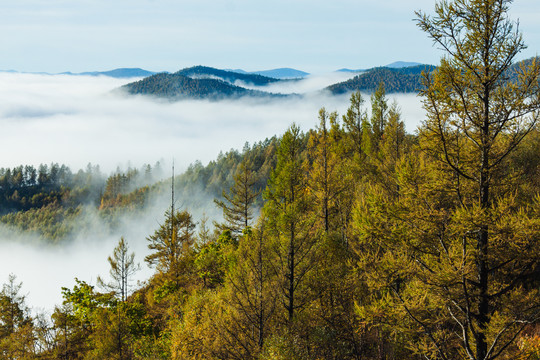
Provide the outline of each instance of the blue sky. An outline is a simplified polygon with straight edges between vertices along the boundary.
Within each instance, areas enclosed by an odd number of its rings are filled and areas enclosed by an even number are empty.
[[[22,0],[13,1],[0,0],[0,50],[0,70],[14,69],[21,71],[47,72],[107,70],[120,67],[139,67],[156,71],[175,71],[183,67],[201,64],[223,68],[242,68],[246,70],[257,70],[281,67],[293,67],[313,73],[331,71],[341,68],[367,68],[399,60],[436,63],[442,54],[416,26],[413,20],[415,9],[433,13],[434,0],[368,0],[275,0],[271,1],[249,0]],[[540,48],[540,2],[536,0],[519,0],[511,5],[510,16],[513,20],[520,19],[520,26],[529,49],[520,54],[520,58],[535,56]]]

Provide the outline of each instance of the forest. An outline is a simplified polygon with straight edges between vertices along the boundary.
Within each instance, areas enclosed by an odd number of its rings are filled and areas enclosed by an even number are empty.
[[[436,67],[428,65],[419,65],[409,67],[394,69],[382,67],[370,69],[365,72],[346,81],[332,85],[326,88],[333,94],[341,94],[356,91],[366,91],[371,92],[375,91],[380,83],[384,83],[386,91],[392,93],[401,92],[405,93],[416,92],[422,87],[422,72],[432,72]]]
[[[433,16],[418,11],[416,23],[445,53],[436,69],[423,73],[421,91],[426,118],[415,134],[406,133],[398,103],[389,101],[383,81],[372,94],[351,93],[349,107],[343,115],[321,107],[314,128],[304,132],[294,123],[281,135],[221,155],[206,166],[195,162],[185,173],[160,181],[160,165],[119,171],[106,179],[94,165],[73,174],[67,167],[56,164],[0,170],[1,222],[24,231],[38,231],[44,223],[67,225],[87,205],[111,220],[118,212],[139,211],[155,193],[165,194],[171,200],[163,221],[145,235],[150,253],[143,261],[155,271],[145,283],[135,284],[132,278],[140,268],[126,238],[120,237],[109,258],[110,273],[93,284],[78,278],[75,286],[58,289],[64,299],[51,314],[31,314],[15,273],[7,278],[0,293],[0,357],[4,359],[421,359],[453,360],[540,359],[540,132],[540,63],[535,58],[514,67],[515,58],[525,47],[522,37],[507,15],[509,0],[456,1],[439,3]],[[223,222],[194,217],[188,208],[178,208],[176,199],[196,193],[201,185],[223,215]],[[60,241],[70,229],[60,228],[40,233],[46,239]]]

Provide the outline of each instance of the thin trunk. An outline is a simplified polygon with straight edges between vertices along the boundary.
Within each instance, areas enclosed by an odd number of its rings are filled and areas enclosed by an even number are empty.
[[[262,252],[263,240],[262,231],[261,227],[261,233],[259,237],[258,262],[259,289],[259,308],[258,341],[259,348],[261,351],[263,347],[264,337],[264,328],[263,330],[264,322],[264,315],[263,292],[263,288],[264,284],[263,275],[263,268],[262,261],[263,263]]]
[[[295,291],[294,287],[295,267],[295,250],[294,246],[295,242],[295,228],[294,223],[291,226],[289,249],[288,267],[289,272],[288,276],[289,280],[288,289],[288,306],[289,324],[291,326],[294,315],[294,291]]]
[[[487,357],[488,346],[486,336],[487,326],[489,322],[489,306],[488,289],[489,285],[488,278],[488,247],[489,243],[488,226],[487,222],[484,222],[479,229],[477,245],[478,256],[477,265],[479,289],[478,314],[478,330],[476,338],[476,354],[477,360],[483,360]],[[489,137],[490,133],[489,122],[489,104],[490,90],[488,85],[484,85],[484,116],[482,130],[482,148],[479,190],[479,200],[481,209],[486,211],[490,205],[489,202],[489,151],[490,141]],[[485,70],[489,73],[489,68]]]

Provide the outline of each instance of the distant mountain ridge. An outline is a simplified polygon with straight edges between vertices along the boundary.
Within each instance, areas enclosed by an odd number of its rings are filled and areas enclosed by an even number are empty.
[[[138,81],[127,84],[120,88],[130,94],[149,95],[176,100],[185,98],[198,99],[207,99],[216,100],[230,98],[237,98],[245,96],[258,97],[270,97],[283,96],[262,91],[252,90],[232,84],[238,80],[255,85],[265,85],[279,80],[256,75],[240,74],[223,70],[200,66],[183,69],[173,74],[165,73],[160,73],[150,76]]]
[[[222,70],[210,67],[198,65],[193,67],[183,69],[175,73],[192,78],[200,77],[198,78],[208,78],[215,77],[232,84],[238,81],[257,86],[263,86],[280,81],[279,79],[274,78],[257,74],[245,73],[241,73],[232,71]]]
[[[332,94],[337,95],[355,91],[362,91],[371,92],[376,90],[381,82],[384,83],[386,93],[396,93],[401,92],[405,93],[418,92],[421,88],[421,75],[423,71],[429,72],[433,71],[436,67],[432,65],[415,65],[417,66],[397,68],[379,67],[370,69],[363,72],[353,78],[346,81],[326,87]]]
[[[69,72],[56,73],[38,72],[23,72],[12,70],[0,70],[0,72],[9,73],[34,74],[41,75],[59,75],[82,76],[106,76],[116,78],[127,78],[144,77],[151,76],[157,73],[139,68],[119,68],[107,71],[96,71],[75,73]]]
[[[400,61],[397,61],[392,63],[391,63],[384,66],[383,67],[399,69],[400,68],[406,68],[419,66],[424,64],[421,63],[415,62]]]
[[[311,74],[300,70],[290,68],[278,68],[276,69],[267,70],[259,71],[247,72],[241,69],[229,70],[231,71],[244,74],[249,74],[260,75],[277,79],[296,79],[303,78]]]
[[[139,68],[119,68],[114,70],[106,71],[102,71],[84,72],[75,74],[75,75],[98,76],[107,76],[115,78],[127,78],[140,77],[144,77],[151,76],[157,73]]]

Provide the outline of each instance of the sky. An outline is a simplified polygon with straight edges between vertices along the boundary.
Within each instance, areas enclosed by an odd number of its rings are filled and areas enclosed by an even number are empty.
[[[0,50],[0,70],[13,70],[33,72],[98,71],[124,67],[139,67],[154,71],[172,71],[199,64],[221,68],[242,68],[249,71],[286,67],[292,67],[312,73],[323,73],[342,68],[360,69],[383,65],[399,60],[436,64],[442,54],[414,24],[415,10],[433,13],[434,0],[405,1],[401,0],[275,0],[271,1],[249,0],[22,0],[13,1],[0,0]],[[510,6],[510,19],[520,20],[520,27],[529,48],[520,55],[523,59],[536,55],[540,46],[540,2],[536,0],[518,0]]]

